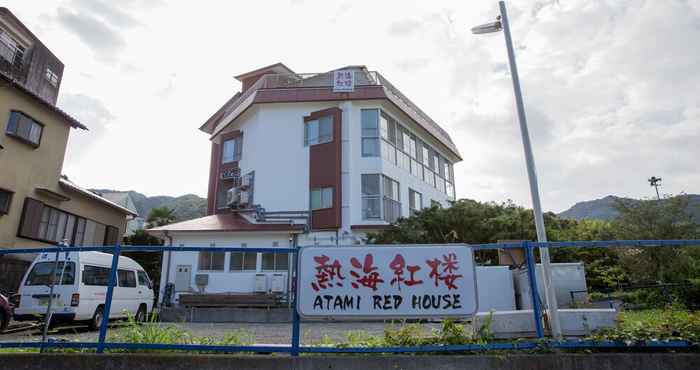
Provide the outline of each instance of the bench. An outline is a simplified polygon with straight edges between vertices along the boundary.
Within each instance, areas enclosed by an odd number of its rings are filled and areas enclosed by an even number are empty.
[[[187,307],[224,307],[247,308],[270,308],[280,306],[282,302],[282,296],[277,294],[182,294],[179,298],[180,305]]]

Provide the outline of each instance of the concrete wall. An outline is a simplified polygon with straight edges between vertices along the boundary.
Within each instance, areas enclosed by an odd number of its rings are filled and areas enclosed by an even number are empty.
[[[558,353],[537,355],[453,355],[449,356],[373,355],[354,355],[350,356],[330,355],[306,356],[293,358],[288,356],[240,355],[139,354],[1,354],[0,358],[3,368],[27,370],[84,370],[91,369],[120,370],[199,369],[203,370],[236,369],[280,370],[343,369],[383,370],[390,369],[417,370],[429,369],[444,370],[473,369],[494,370],[498,369],[507,370],[525,369],[532,370],[566,369],[593,370],[627,369],[644,370],[694,370],[700,368],[700,355],[679,353],[579,354]]]

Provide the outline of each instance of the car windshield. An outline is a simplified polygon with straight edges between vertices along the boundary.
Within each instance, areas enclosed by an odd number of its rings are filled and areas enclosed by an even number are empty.
[[[55,269],[55,276],[54,283],[57,285],[73,285],[75,280],[75,266],[74,262],[69,262],[65,263],[65,271],[64,268],[64,262],[42,262],[34,265],[25,283],[26,286],[46,285],[50,285],[51,281],[51,272]],[[62,274],[63,277],[60,283],[59,283]]]

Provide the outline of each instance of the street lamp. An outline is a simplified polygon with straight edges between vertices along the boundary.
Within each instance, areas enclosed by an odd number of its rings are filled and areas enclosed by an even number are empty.
[[[472,34],[484,34],[497,32],[503,30],[508,54],[511,74],[518,115],[528,174],[537,237],[539,242],[546,242],[547,238],[541,206],[535,167],[522,96],[509,25],[506,8],[504,1],[499,1],[500,15],[495,22],[484,24],[471,28]],[[544,286],[546,299],[553,336],[558,339],[562,338],[561,327],[558,312],[558,307],[555,293],[552,285],[549,249],[545,247],[540,247],[540,254],[544,277]]]

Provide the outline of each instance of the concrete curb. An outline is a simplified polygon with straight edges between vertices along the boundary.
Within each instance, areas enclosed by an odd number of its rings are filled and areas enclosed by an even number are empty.
[[[700,354],[648,353],[582,354],[553,354],[486,356],[476,355],[435,356],[387,355],[305,356],[294,358],[282,355],[276,356],[251,355],[247,356],[216,355],[164,354],[33,354],[20,353],[16,354],[0,354],[1,369],[26,370],[90,370],[94,369],[115,370],[156,370],[165,369],[188,370],[201,369],[205,370],[236,369],[278,370],[286,369],[304,370],[321,369],[402,370],[437,369],[446,370],[469,369],[494,369],[512,370],[521,369],[536,370],[553,369],[602,370],[614,369],[657,370],[661,369],[674,370],[693,370],[700,369]]]

